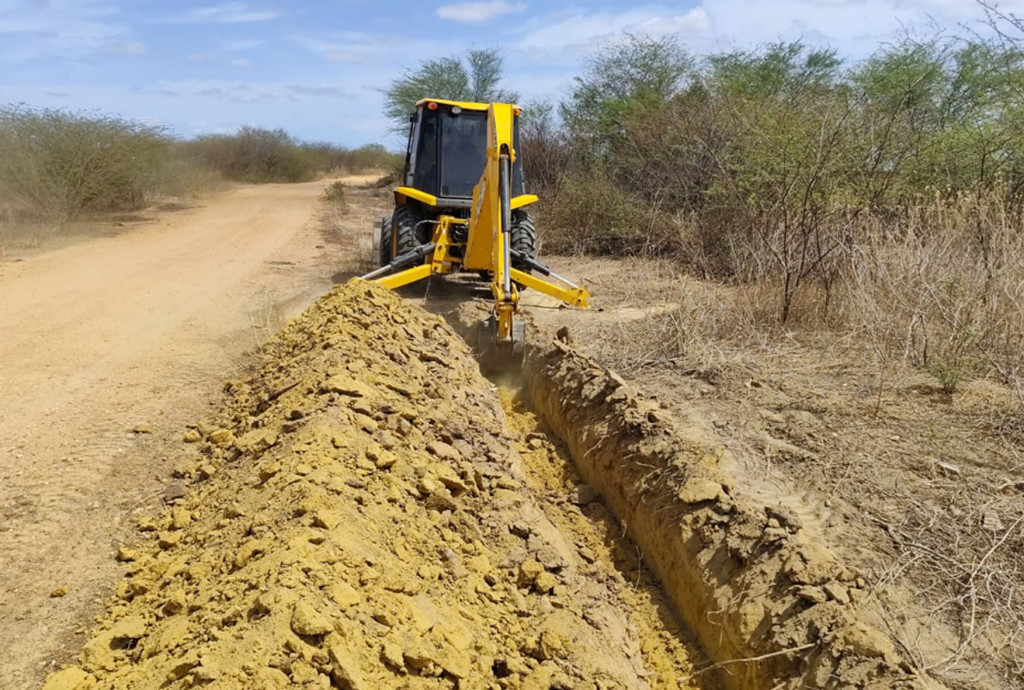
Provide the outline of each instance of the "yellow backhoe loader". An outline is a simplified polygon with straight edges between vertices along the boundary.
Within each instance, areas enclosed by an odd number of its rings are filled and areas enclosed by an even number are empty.
[[[514,359],[521,354],[526,330],[519,316],[521,289],[528,287],[554,297],[571,306],[586,308],[589,296],[587,290],[553,273],[549,268],[536,260],[536,233],[527,206],[537,201],[537,196],[524,193],[522,166],[517,154],[521,108],[512,104],[460,102],[428,98],[418,102],[411,120],[403,184],[395,190],[395,208],[392,217],[381,219],[379,268],[363,277],[394,289],[433,276],[462,271],[475,272],[489,280],[493,297],[493,315],[482,325],[483,350]],[[537,273],[556,282],[532,275]]]

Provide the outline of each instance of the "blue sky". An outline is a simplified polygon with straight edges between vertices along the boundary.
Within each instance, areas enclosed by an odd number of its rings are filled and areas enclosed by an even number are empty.
[[[922,30],[931,25],[953,30],[977,22],[984,14],[975,0],[688,0],[647,4],[641,0],[574,2],[567,0],[485,0],[481,2],[443,2],[396,0],[258,0],[155,2],[140,0],[0,0],[0,102],[107,112],[168,126],[179,136],[231,131],[243,124],[286,129],[303,139],[331,141],[352,147],[377,140],[400,148],[381,115],[380,87],[424,60],[477,47],[501,47],[506,59],[507,84],[525,99],[559,100],[590,53],[625,32],[675,36],[696,54],[729,48],[748,48],[773,40],[801,38],[810,43],[827,43],[856,60],[905,29]],[[1002,0],[1004,10],[1022,12],[1024,0]]]

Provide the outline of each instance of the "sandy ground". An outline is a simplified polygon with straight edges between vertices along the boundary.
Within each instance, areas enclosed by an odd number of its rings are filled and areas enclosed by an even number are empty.
[[[206,414],[227,379],[246,365],[246,357],[281,320],[294,315],[328,289],[341,260],[339,248],[324,241],[315,203],[324,185],[319,183],[244,187],[116,236],[91,240],[17,261],[9,254],[0,264],[0,495],[0,683],[6,688],[31,688],[76,645],[75,630],[89,623],[120,571],[111,557],[139,512],[159,503],[176,446],[186,424]]]
[[[260,371],[232,384],[225,409],[194,435],[190,454],[175,471],[191,485],[186,496],[139,526],[147,536],[118,554],[128,572],[108,604],[108,614],[81,651],[77,664],[49,678],[46,690],[217,688],[502,688],[707,688],[680,680],[693,672],[692,653],[640,575],[617,564],[617,549],[634,568],[639,558],[599,525],[602,506],[593,491],[567,476],[556,446],[527,412],[519,412],[482,377],[470,350],[449,325],[381,286],[349,281],[288,324],[270,345]]]

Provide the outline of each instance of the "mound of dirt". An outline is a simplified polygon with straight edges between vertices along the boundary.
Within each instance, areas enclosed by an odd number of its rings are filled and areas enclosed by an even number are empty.
[[[356,281],[335,290],[286,327],[269,349],[269,361],[251,381],[228,384],[230,403],[220,419],[188,432],[196,454],[178,473],[195,484],[165,515],[139,523],[148,537],[140,546],[118,553],[129,569],[105,617],[82,650],[78,664],[49,676],[45,690],[184,688],[280,688],[495,687],[499,688],[648,687],[642,641],[618,593],[620,580],[600,576],[543,513],[529,492],[495,392],[480,374],[467,347],[441,319],[409,306],[386,289]]]
[[[697,429],[682,428],[655,400],[646,398],[621,378],[557,340],[549,346],[531,350],[525,370],[531,399],[541,416],[568,445],[584,480],[599,490],[640,547],[685,621],[693,628],[717,666],[727,668],[726,683],[734,688],[922,688],[939,686],[917,672],[903,659],[894,642],[876,626],[866,582],[840,561],[792,508],[759,502],[722,468],[722,449]]]

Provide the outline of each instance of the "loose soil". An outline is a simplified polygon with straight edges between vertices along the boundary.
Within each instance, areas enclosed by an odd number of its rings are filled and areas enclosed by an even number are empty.
[[[557,451],[534,427],[528,414],[515,411],[518,431],[511,434],[498,397],[466,346],[444,321],[410,305],[385,288],[357,281],[336,289],[284,329],[256,378],[230,385],[230,404],[220,417],[190,436],[198,449],[176,472],[196,484],[186,497],[158,519],[143,518],[138,527],[153,537],[118,554],[130,567],[101,626],[82,650],[78,664],[50,677],[46,688],[294,687],[368,689],[390,687],[605,688],[702,687],[677,681],[693,668],[670,617],[608,561],[609,547],[577,507],[567,507],[561,528],[547,516],[532,485],[552,473],[541,454]],[[594,505],[598,498],[576,487],[577,504]],[[534,456],[528,473],[517,446]]]
[[[121,572],[110,556],[129,534],[133,516],[157,506],[186,423],[207,414],[218,400],[224,380],[250,364],[249,355],[284,322],[332,287],[331,275],[339,270],[338,251],[323,238],[318,199],[324,183],[245,187],[208,200],[194,208],[157,215],[158,220],[50,251],[9,252],[0,263],[0,516],[0,685],[7,688],[35,688],[48,670],[72,657],[81,640],[74,632],[89,621]]]
[[[83,646],[69,640],[69,623],[81,621],[88,605],[64,613],[36,659],[73,664],[50,676],[45,689],[180,687],[757,687],[914,688],[937,687],[1013,687],[1014,618],[985,617],[958,631],[939,577],[923,588],[920,570],[943,560],[901,562],[926,535],[944,534],[918,522],[951,496],[981,499],[968,482],[942,494],[896,467],[883,474],[846,464],[839,481],[829,471],[848,447],[822,438],[856,439],[833,426],[855,411],[841,394],[829,411],[808,410],[801,376],[703,356],[635,357],[671,332],[664,321],[679,318],[680,295],[622,262],[555,261],[560,272],[614,285],[591,313],[569,313],[534,293],[527,297],[542,345],[529,353],[525,381],[496,386],[481,378],[468,347],[446,323],[410,304],[443,314],[460,333],[486,303],[469,281],[432,281],[410,301],[360,282],[338,287],[268,343],[260,342],[260,371],[231,381],[223,404],[209,387],[202,397],[151,396],[170,413],[187,443],[138,444],[157,437],[148,418],[134,423],[135,471],[162,473],[146,485],[90,460],[91,488],[114,477],[142,499],[130,505],[101,505],[87,562],[105,575],[80,589],[99,601],[112,586],[111,545],[127,572]],[[347,258],[335,265],[336,282],[365,266],[373,255],[370,227],[391,207],[387,189],[347,187],[343,217],[336,204],[316,232]],[[998,526],[967,570],[993,592],[1013,570],[1017,521],[1010,507],[988,501],[977,519]],[[33,515],[23,519],[17,534],[41,534],[40,549],[25,539],[9,550],[28,567],[22,582],[41,601],[48,585],[32,587],[46,558],[76,565],[61,534]],[[914,409],[895,404],[913,453],[923,449]],[[661,398],[652,398],[602,365],[623,363]],[[43,493],[53,467],[23,480],[25,493]],[[146,491],[163,486],[164,512],[145,502]],[[62,529],[78,529],[86,510],[72,506]],[[18,623],[0,631],[28,650]],[[943,456],[935,465],[945,474],[966,471]],[[996,663],[977,654],[982,642],[999,651]],[[1017,491],[1018,464],[999,490]],[[640,290],[623,291],[636,274],[646,276]],[[71,598],[59,584],[49,606]],[[648,320],[661,325],[656,335],[635,326]],[[570,333],[543,345],[565,323]],[[106,396],[101,380],[84,389]],[[173,455],[175,481],[164,483]],[[1006,474],[1002,461],[985,467]]]

